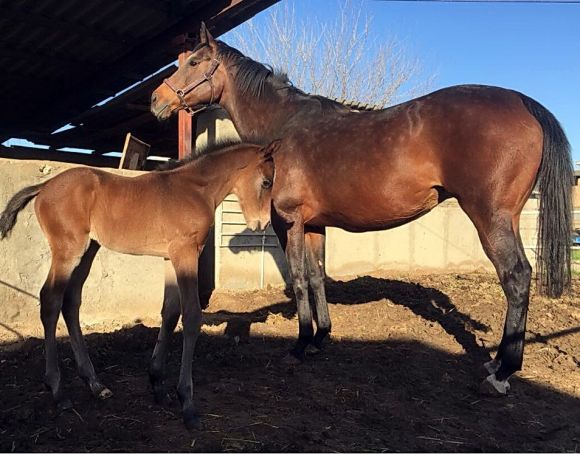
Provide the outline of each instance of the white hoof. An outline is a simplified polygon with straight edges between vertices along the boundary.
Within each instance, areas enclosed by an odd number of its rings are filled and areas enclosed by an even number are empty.
[[[484,362],[484,367],[489,374],[495,374],[499,369],[501,365],[501,360],[499,361],[493,359],[489,361],[485,363]]]
[[[508,380],[501,381],[497,380],[495,374],[491,374],[482,382],[479,389],[479,393],[483,395],[490,396],[505,396],[509,392],[510,386]]]

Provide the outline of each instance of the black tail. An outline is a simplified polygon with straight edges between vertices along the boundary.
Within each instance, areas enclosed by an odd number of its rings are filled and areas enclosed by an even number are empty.
[[[0,239],[6,238],[9,233],[13,228],[16,223],[18,214],[29,202],[33,198],[38,195],[45,183],[42,183],[37,185],[26,187],[15,194],[8,203],[5,209],[0,215]]]
[[[573,182],[573,169],[570,149],[570,145],[560,124],[553,114],[536,101],[522,94],[523,103],[540,124],[543,130],[543,150],[541,163],[537,178],[537,186],[540,197],[537,265],[538,285],[540,293],[552,297],[558,297],[571,286],[571,252],[570,237],[572,229],[572,217],[571,194]]]

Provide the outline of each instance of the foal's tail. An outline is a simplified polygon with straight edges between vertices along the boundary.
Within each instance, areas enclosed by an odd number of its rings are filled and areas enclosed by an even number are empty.
[[[45,183],[40,184],[27,187],[14,194],[7,204],[5,210],[0,215],[0,239],[6,238],[9,233],[13,228],[16,223],[18,214],[41,190]]]
[[[522,94],[523,103],[540,124],[543,130],[543,150],[541,163],[537,178],[537,185],[540,195],[537,265],[538,287],[540,293],[552,297],[558,297],[571,286],[571,257],[570,236],[572,229],[572,216],[571,195],[573,180],[573,169],[571,157],[570,146],[563,129],[553,114],[536,101]]]

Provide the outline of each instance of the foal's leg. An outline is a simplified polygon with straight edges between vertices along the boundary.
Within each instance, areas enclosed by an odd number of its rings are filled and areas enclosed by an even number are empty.
[[[288,239],[286,249],[286,254],[290,270],[297,305],[297,309],[299,321],[299,337],[294,347],[290,352],[292,356],[301,361],[305,359],[305,349],[313,340],[312,311],[309,303],[308,286],[306,275],[306,267],[305,244],[304,226],[301,222],[295,221],[288,231]]]
[[[66,287],[73,271],[79,262],[82,251],[77,254],[53,249],[52,263],[46,280],[40,292],[41,319],[43,324],[45,337],[45,355],[46,367],[44,381],[51,391],[55,402],[60,411],[72,407],[71,401],[63,396],[61,380],[61,374],[58,363],[58,355],[56,337],[56,327],[61,310]]]
[[[313,340],[313,344],[317,349],[321,349],[323,340],[331,332],[331,323],[325,291],[325,229],[323,228],[317,232],[309,231],[305,234],[306,262],[307,262],[309,282],[313,291],[316,307],[316,320],[317,330]]]
[[[102,399],[112,396],[112,392],[100,382],[95,372],[94,367],[90,359],[80,326],[79,315],[79,311],[82,300],[82,288],[89,274],[94,259],[100,247],[98,243],[91,240],[89,247],[82,257],[78,266],[76,267],[66,288],[62,309],[63,316],[65,320],[69,334],[72,347],[80,376],[87,384],[94,395]]]
[[[525,255],[524,249],[518,232],[519,214],[514,216],[498,211],[487,219],[476,217],[474,221],[485,251],[495,267],[503,290],[507,300],[507,310],[503,334],[495,359],[485,364],[490,374],[482,384],[481,391],[488,394],[506,394],[510,387],[508,380],[513,373],[521,369],[522,365],[531,275],[531,267]]]
[[[170,338],[174,331],[180,316],[180,297],[176,274],[173,265],[169,260],[165,260],[165,280],[164,295],[162,313],[162,322],[152,357],[149,372],[150,379],[153,389],[155,398],[158,403],[169,403],[171,400],[167,392],[164,381],[166,376],[166,357]]]
[[[192,363],[195,345],[200,332],[202,316],[198,292],[198,249],[189,244],[174,248],[171,258],[175,270],[179,287],[183,329],[183,348],[180,375],[177,390],[182,406],[183,417],[186,427],[190,429],[197,427],[199,423],[199,418],[193,404]]]

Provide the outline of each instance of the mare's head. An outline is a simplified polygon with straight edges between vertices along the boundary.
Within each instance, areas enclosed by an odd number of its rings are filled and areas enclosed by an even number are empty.
[[[270,68],[245,56],[237,50],[220,41],[216,42],[202,22],[200,33],[200,41],[180,67],[153,92],[151,99],[151,111],[160,120],[167,119],[182,109],[192,114],[207,105],[214,103],[224,104],[227,100],[234,96],[247,96],[253,99],[264,96],[274,96],[279,88],[287,88],[291,86],[285,75],[275,75]]]
[[[239,170],[236,175],[232,192],[238,197],[245,220],[249,229],[253,231],[266,228],[270,221],[271,200],[272,198],[271,194],[274,177],[274,163],[272,155],[278,150],[280,143],[279,139],[264,147],[253,146],[250,152],[250,157]],[[234,153],[232,159],[236,159]]]
[[[204,23],[202,23],[200,33],[200,41],[187,58],[179,67],[173,75],[166,79],[153,93],[151,99],[151,111],[160,120],[167,119],[179,110],[184,109],[191,112],[200,106],[219,102],[222,95],[227,74],[219,55],[219,43],[215,40],[207,29]]]

